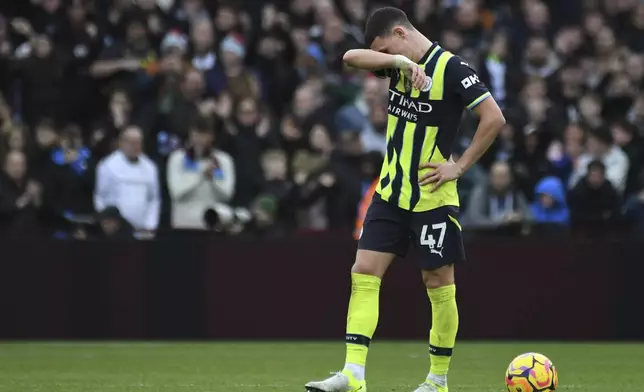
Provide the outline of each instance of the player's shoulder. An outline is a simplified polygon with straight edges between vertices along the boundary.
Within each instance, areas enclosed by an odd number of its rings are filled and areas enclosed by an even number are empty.
[[[448,61],[446,67],[448,74],[457,75],[476,73],[476,72],[472,65],[457,55],[453,55]]]

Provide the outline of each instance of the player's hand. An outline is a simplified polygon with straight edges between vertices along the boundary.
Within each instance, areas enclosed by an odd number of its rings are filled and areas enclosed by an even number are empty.
[[[409,70],[405,72],[410,79],[412,83],[413,88],[420,90],[424,89],[427,82],[427,77],[425,71],[417,64],[413,63],[413,64],[409,66]]]
[[[427,173],[420,177],[419,184],[422,186],[430,184],[435,184],[429,192],[434,192],[444,183],[458,179],[464,172],[462,167],[450,159],[443,163],[436,163],[428,162],[420,165],[420,169],[435,169]]]
[[[397,55],[395,61],[396,66],[400,69],[411,82],[413,88],[420,90],[424,89],[427,82],[427,77],[425,71],[420,66],[409,59],[401,55]]]

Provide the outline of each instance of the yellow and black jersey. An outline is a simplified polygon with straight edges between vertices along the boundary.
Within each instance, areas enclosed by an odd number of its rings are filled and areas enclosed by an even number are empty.
[[[485,85],[481,82],[473,69],[464,61],[434,43],[418,64],[424,69],[431,82],[431,88],[426,92],[411,88],[411,83],[399,69],[386,69],[374,72],[379,77],[387,77],[391,79],[389,90],[387,135],[387,149],[376,191],[384,200],[397,205],[402,209],[418,212],[426,211],[445,206],[459,206],[456,181],[443,184],[435,193],[429,193],[429,186],[421,188],[417,181],[424,172],[419,170],[419,165],[423,162],[432,162],[441,163],[449,159],[458,130],[464,109],[472,109],[491,95]]]

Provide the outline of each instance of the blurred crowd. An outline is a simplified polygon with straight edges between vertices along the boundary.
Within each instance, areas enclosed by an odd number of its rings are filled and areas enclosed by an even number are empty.
[[[372,9],[389,5],[404,9],[417,29],[472,64],[500,104],[508,122],[489,152],[459,182],[463,226],[473,232],[515,235],[580,233],[604,236],[609,233],[644,235],[644,2],[633,0],[23,0],[0,4],[0,151],[0,232],[6,236],[42,235],[63,238],[135,237],[150,238],[166,233],[198,232],[274,238],[297,232],[354,229],[361,199],[367,196],[379,172],[385,145],[388,82],[342,65],[344,51],[363,46],[363,26]],[[467,113],[454,149],[454,159],[466,148],[476,128],[476,118]]]

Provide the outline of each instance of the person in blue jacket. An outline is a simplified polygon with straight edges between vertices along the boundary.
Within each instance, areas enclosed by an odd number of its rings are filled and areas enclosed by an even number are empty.
[[[530,207],[534,223],[539,224],[555,224],[568,226],[570,222],[570,213],[567,204],[565,187],[559,178],[553,176],[544,178],[538,182],[535,188],[536,200]]]

